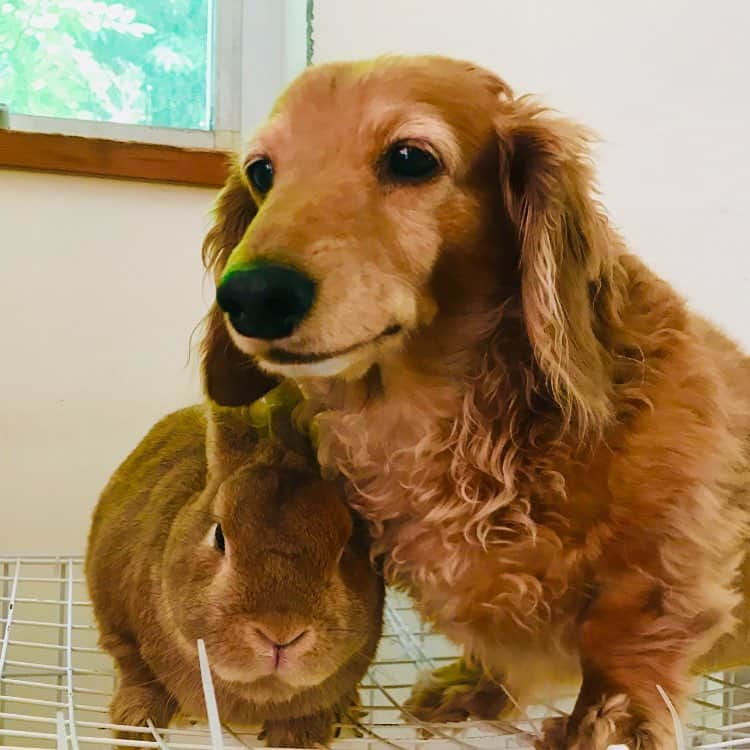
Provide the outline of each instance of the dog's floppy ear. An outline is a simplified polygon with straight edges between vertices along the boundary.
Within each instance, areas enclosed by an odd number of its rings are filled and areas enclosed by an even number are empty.
[[[211,400],[221,406],[238,406],[250,404],[277,384],[277,380],[261,372],[250,358],[236,348],[229,335],[223,313],[214,302],[207,316],[201,349],[203,382],[206,393]],[[216,201],[213,212],[214,222],[203,243],[202,256],[205,267],[213,276],[214,280],[218,281],[231,252],[240,241],[256,213],[256,207],[249,191],[243,182],[238,163],[234,159],[231,164],[228,178]]]
[[[257,208],[248,187],[243,182],[240,166],[236,157],[232,157],[229,162],[228,177],[215,202],[213,209],[213,223],[204,240],[202,248],[202,257],[204,265],[208,271],[213,273],[214,279],[218,281],[231,252],[240,241],[257,212]]]
[[[260,370],[251,358],[239,350],[231,340],[223,313],[214,302],[209,312],[205,324],[205,331],[201,346],[201,356],[203,387],[207,396],[218,405],[235,407],[249,405],[264,395],[278,384],[278,380]]]
[[[497,119],[496,126],[499,141],[500,177],[506,208],[519,241],[522,315],[535,360],[567,422],[574,420],[583,428],[603,426],[610,413],[610,379],[606,354],[596,335],[594,295],[606,282],[611,262],[610,251],[611,235],[606,220],[594,197],[593,173],[589,160],[589,136],[584,130],[571,123],[556,119],[523,100],[516,100],[513,110]]]

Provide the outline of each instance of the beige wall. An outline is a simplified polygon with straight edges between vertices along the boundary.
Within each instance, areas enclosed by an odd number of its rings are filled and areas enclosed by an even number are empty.
[[[193,401],[200,394],[195,355],[187,364],[190,334],[203,315],[213,292],[200,267],[200,244],[214,190],[19,172],[0,171],[0,219],[3,265],[0,288],[0,554],[82,552],[92,506],[111,472],[155,420],[170,410]]]
[[[212,293],[199,265],[199,247],[213,190],[0,171],[0,220],[3,261],[0,288],[0,552],[81,552],[95,497],[113,469],[159,415],[197,398],[196,359],[186,364],[190,332],[203,314]],[[605,202],[636,250],[702,309],[750,347],[750,254],[747,241],[750,213],[750,153],[745,144],[750,127],[750,100],[743,95],[750,56],[743,34],[750,21],[750,4],[727,1],[713,6],[670,0],[616,4],[587,0],[510,2],[505,0],[464,0],[459,4],[437,0],[315,0],[315,60],[371,55],[386,51],[435,52],[472,58],[501,72],[518,90],[542,92],[552,104],[596,127],[606,140],[599,153]]]
[[[203,316],[213,295],[212,285],[203,275],[199,252],[215,190],[0,170],[0,250],[3,262],[0,283],[0,553],[82,553],[91,511],[109,475],[155,420],[171,410],[195,401],[200,395],[196,356],[188,363],[190,333]],[[244,131],[253,130],[266,114],[281,85],[305,66],[306,0],[254,3],[243,23],[261,25],[268,33],[244,29],[253,44],[242,52],[242,69],[252,85],[251,95],[243,97],[242,124]]]

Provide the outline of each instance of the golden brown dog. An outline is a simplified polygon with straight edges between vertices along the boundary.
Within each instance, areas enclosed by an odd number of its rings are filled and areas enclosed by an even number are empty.
[[[219,403],[243,403],[267,387],[249,357],[266,372],[297,380],[308,398],[307,417],[315,415],[320,462],[350,478],[351,502],[370,520],[391,581],[413,593],[421,613],[466,649],[466,663],[438,674],[417,689],[409,708],[424,719],[454,719],[500,711],[507,690],[516,700],[530,701],[555,681],[581,675],[580,695],[570,719],[547,724],[545,744],[600,749],[613,742],[667,748],[674,741],[668,710],[657,685],[680,707],[689,690],[691,669],[742,658],[747,639],[745,548],[749,521],[750,361],[721,333],[687,310],[679,296],[626,250],[595,197],[586,132],[511,91],[497,76],[468,63],[426,56],[312,68],[290,87],[231,172],[205,246],[205,259],[220,284],[204,350],[207,388]]]

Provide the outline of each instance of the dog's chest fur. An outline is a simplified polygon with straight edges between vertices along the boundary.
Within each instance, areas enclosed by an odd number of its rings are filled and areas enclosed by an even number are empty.
[[[349,477],[352,504],[369,520],[374,534],[374,553],[384,555],[388,580],[413,595],[422,614],[446,634],[489,665],[500,662],[504,670],[522,642],[526,656],[538,655],[540,663],[571,662],[574,651],[571,627],[586,598],[586,563],[602,548],[595,522],[583,534],[554,510],[566,499],[566,479],[553,467],[555,455],[526,468],[535,488],[525,477],[499,449],[504,437],[496,432],[486,435],[486,445],[465,446],[463,392],[454,386],[406,383],[387,398],[367,401],[350,386],[346,394],[327,392],[323,409],[318,415],[320,463]],[[489,476],[485,464],[505,465],[506,477]]]

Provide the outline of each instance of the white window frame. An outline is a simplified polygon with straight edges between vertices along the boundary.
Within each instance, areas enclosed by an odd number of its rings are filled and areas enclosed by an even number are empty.
[[[78,136],[195,148],[223,150],[237,150],[246,136],[262,122],[282,87],[303,69],[308,59],[309,30],[307,26],[307,8],[309,0],[216,0],[214,61],[211,76],[213,92],[213,130],[199,130],[157,127],[65,118],[57,118],[10,113],[10,127],[14,130]]]

